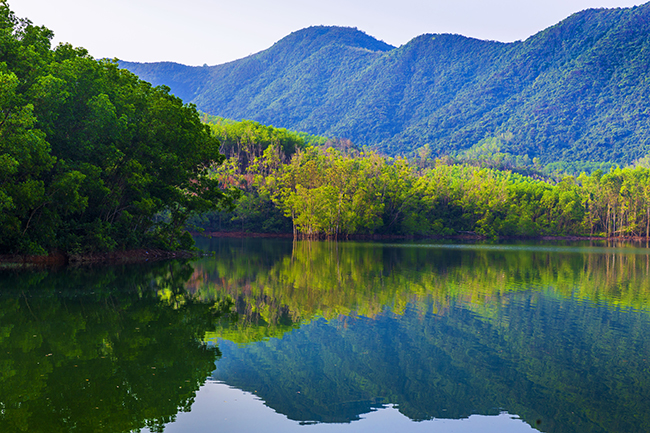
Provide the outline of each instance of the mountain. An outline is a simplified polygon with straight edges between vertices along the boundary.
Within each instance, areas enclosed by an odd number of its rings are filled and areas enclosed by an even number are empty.
[[[424,34],[397,48],[377,40],[354,28],[312,27],[292,33],[264,51],[230,63],[208,67],[191,67],[170,63],[119,63],[154,84],[167,84],[175,94],[210,114],[235,119],[251,119],[267,124],[322,135],[348,138],[361,145],[367,145],[390,155],[409,153],[428,143],[435,155],[453,153],[496,140],[502,151],[539,158],[544,163],[559,161],[612,161],[626,164],[650,152],[650,3],[633,8],[593,9],[580,12],[521,42],[503,43],[447,34]]]

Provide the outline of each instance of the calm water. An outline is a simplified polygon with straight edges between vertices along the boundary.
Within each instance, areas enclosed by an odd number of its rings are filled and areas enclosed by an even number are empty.
[[[199,239],[200,247],[215,252],[215,256],[190,262],[178,261],[132,266],[44,270],[0,269],[0,432],[213,432],[217,431],[338,432],[646,432],[650,421],[650,249],[632,245],[607,246],[569,243],[533,244],[340,243],[249,239]]]

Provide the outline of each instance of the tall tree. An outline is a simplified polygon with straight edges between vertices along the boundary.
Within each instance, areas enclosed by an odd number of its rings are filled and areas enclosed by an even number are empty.
[[[154,87],[108,60],[95,60],[84,50],[66,44],[50,49],[51,31],[15,17],[5,1],[0,1],[0,109],[4,118],[0,122],[0,206],[3,210],[0,232],[0,252],[44,253],[56,249],[74,253],[152,246],[174,249],[190,247],[192,240],[182,227],[189,216],[228,205],[231,197],[218,188],[217,182],[208,176],[209,166],[222,161],[218,141],[201,121],[195,108],[170,95],[167,87]]]

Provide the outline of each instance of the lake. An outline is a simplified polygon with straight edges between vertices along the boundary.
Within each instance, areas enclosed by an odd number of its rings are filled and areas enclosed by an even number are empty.
[[[0,432],[212,432],[216,431],[313,432],[645,432],[650,424],[650,251],[645,244],[546,242],[493,243],[293,241],[289,239],[197,239],[197,245],[215,255],[191,261],[170,261],[130,265],[26,270],[4,265],[0,272]]]

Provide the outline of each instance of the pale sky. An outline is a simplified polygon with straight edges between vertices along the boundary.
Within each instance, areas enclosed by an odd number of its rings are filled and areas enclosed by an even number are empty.
[[[560,21],[575,12],[589,8],[631,7],[645,2],[617,0],[339,0],[235,0],[9,0],[9,7],[20,17],[30,19],[35,25],[44,25],[55,32],[54,43],[65,42],[88,49],[95,58],[107,57],[140,62],[172,61],[188,65],[219,64],[238,59],[265,49],[291,32],[314,25],[334,25],[354,27],[397,47],[424,33],[454,33],[477,38],[507,42],[524,39]]]

